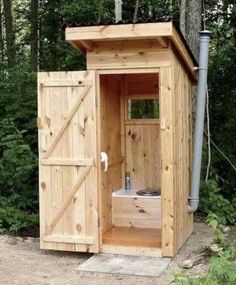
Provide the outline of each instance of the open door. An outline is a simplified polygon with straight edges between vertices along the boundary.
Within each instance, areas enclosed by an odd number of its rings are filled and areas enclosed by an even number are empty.
[[[40,231],[41,249],[48,249],[75,251],[98,252],[98,231],[97,188],[97,148],[95,75],[95,71],[80,71],[78,72],[43,72],[38,74],[38,117],[39,151],[39,179],[40,213]]]

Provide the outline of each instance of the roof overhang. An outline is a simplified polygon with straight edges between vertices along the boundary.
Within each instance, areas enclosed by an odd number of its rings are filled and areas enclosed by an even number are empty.
[[[93,43],[97,41],[105,41],[128,40],[136,40],[155,39],[159,40],[159,42],[164,44],[166,40],[170,40],[186,65],[190,73],[192,78],[196,81],[197,77],[195,69],[197,63],[181,32],[173,22],[159,22],[155,23],[146,23],[130,24],[108,25],[89,26],[81,27],[72,27],[66,28],[66,41],[70,42],[75,48],[79,49],[82,53],[86,53],[86,51],[93,51]]]

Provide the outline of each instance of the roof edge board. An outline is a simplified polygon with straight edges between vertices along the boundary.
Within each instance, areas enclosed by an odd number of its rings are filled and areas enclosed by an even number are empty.
[[[196,72],[194,68],[196,65],[196,63],[193,57],[192,56],[189,52],[180,36],[178,31],[174,25],[173,28],[173,35],[171,38],[172,41],[174,45],[178,51],[180,55],[183,59],[189,70],[191,75],[194,82],[197,82],[197,76]]]
[[[84,56],[86,56],[86,50],[79,42],[75,41],[67,41],[69,44],[73,46],[73,48],[74,48],[80,52],[82,52],[80,53]]]
[[[66,28],[66,40],[70,41],[75,40],[110,40],[133,39],[138,39],[154,37],[163,36],[172,36],[172,22],[166,22],[164,23],[155,23],[133,24],[125,24],[117,26],[115,25],[102,26],[80,27]]]

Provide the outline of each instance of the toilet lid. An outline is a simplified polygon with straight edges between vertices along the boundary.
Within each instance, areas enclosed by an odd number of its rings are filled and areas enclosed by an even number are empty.
[[[137,195],[144,196],[160,196],[161,192],[160,193],[160,188],[156,189],[151,188],[147,188],[145,189],[144,189],[137,191]]]

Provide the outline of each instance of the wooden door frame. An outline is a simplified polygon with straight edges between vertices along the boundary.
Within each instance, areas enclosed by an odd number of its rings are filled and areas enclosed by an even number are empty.
[[[97,155],[98,153],[97,161],[100,162],[101,142],[101,115],[100,94],[100,75],[105,75],[118,74],[122,75],[127,74],[141,74],[156,73],[160,76],[161,68],[156,67],[154,68],[134,68],[114,69],[96,70],[96,80],[95,78],[96,85],[96,89],[97,111]],[[102,192],[101,182],[102,184],[101,175],[101,163],[98,163],[97,169],[98,173],[98,204],[99,220],[98,237],[99,251],[101,251],[102,245],[102,234],[103,236],[101,224],[102,211],[101,190]],[[159,108],[161,109],[161,97],[163,96],[160,96],[160,104]],[[161,154],[161,150],[160,153],[160,159],[162,160]],[[159,88],[160,86],[160,79],[159,81]],[[164,198],[161,198],[161,205],[162,203],[162,199]],[[161,223],[163,224],[163,217]],[[158,251],[159,252],[159,256],[160,256],[160,252]],[[161,137],[161,133],[160,131],[160,135]],[[161,90],[160,87],[159,90]]]

